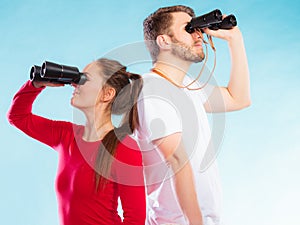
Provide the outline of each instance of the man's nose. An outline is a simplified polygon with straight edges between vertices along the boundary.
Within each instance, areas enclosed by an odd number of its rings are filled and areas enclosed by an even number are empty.
[[[196,41],[200,39],[203,39],[203,35],[201,31],[196,31],[191,34],[194,40]]]

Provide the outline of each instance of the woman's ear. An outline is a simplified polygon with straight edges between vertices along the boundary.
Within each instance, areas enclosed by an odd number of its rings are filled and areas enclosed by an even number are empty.
[[[106,87],[105,87],[101,90],[100,95],[100,101],[103,102],[109,102],[115,97],[116,93],[115,89],[109,86],[108,86]]]
[[[158,35],[156,39],[156,41],[157,45],[161,48],[159,49],[170,49],[171,47],[171,38],[167,35]]]

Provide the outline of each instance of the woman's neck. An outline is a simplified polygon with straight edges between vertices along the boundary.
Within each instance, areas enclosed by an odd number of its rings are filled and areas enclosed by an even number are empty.
[[[82,138],[84,140],[90,142],[102,140],[107,133],[111,130],[115,128],[114,127],[111,120],[111,115],[108,115],[104,113],[98,112],[100,113],[96,115],[98,116],[89,116],[86,114],[87,121],[85,126],[84,131]],[[95,113],[96,112],[92,113],[95,114]]]

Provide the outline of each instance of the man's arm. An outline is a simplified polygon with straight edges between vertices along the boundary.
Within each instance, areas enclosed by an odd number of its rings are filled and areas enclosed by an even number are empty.
[[[163,138],[158,139],[153,141],[156,146],[158,146],[160,151],[163,155],[165,159],[172,169],[174,174],[174,179],[175,188],[179,204],[184,214],[188,220],[190,225],[203,225],[202,220],[202,216],[200,208],[197,200],[197,196],[195,188],[193,173],[189,160],[188,156],[181,141],[182,135],[181,133],[175,133]]]
[[[207,29],[204,31],[209,35],[226,40],[228,43],[229,48],[231,57],[231,68],[230,79],[227,87],[215,87],[215,88],[210,96],[204,106],[207,112],[225,112],[239,110],[249,106],[251,104],[250,95],[250,87],[249,72],[247,58],[242,35],[238,27],[236,27],[230,30],[219,30],[215,31]]]

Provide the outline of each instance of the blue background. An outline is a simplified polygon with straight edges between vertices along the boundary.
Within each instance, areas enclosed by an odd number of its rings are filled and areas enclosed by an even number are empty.
[[[0,124],[1,152],[0,175],[1,179],[0,192],[0,212],[1,224],[44,225],[58,224],[57,206],[54,188],[54,182],[57,165],[57,154],[48,147],[28,137],[7,123],[6,114],[14,94],[29,77],[29,70],[32,64],[40,64],[45,60],[75,65],[82,69],[88,63],[121,46],[142,41],[142,22],[145,17],[159,7],[178,4],[192,6],[198,15],[217,8],[226,14],[236,14],[239,26],[243,33],[248,57],[251,77],[252,106],[245,110],[226,114],[226,129],[221,151],[218,158],[224,193],[223,214],[224,224],[233,225],[283,225],[300,225],[299,205],[300,199],[300,162],[299,144],[300,130],[299,90],[300,80],[298,69],[300,58],[299,25],[300,21],[299,10],[300,3],[296,1],[270,0],[262,1],[252,0],[246,1],[170,1],[103,1],[89,0],[85,1],[31,0],[0,0],[0,62],[1,66],[0,109]],[[34,112],[40,115],[59,120],[73,120],[73,111],[69,103],[73,89],[69,87],[49,88],[40,95],[34,107]],[[229,79],[230,64],[227,44],[216,40],[218,62],[214,77],[220,85],[225,85]]]

